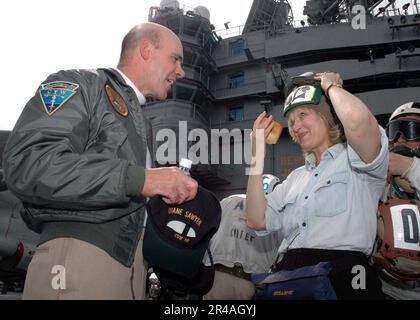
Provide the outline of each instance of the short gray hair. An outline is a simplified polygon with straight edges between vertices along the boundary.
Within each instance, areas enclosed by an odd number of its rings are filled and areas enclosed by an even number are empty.
[[[144,24],[143,25],[139,25],[132,28],[123,39],[122,44],[120,57],[120,61],[123,61],[128,58],[127,54],[128,54],[129,49],[132,49],[136,47],[140,41],[144,39],[148,39],[156,48],[160,48],[161,36],[161,30],[158,28]]]

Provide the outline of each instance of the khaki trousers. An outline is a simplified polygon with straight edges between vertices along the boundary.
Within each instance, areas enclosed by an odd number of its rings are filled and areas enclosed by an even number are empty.
[[[49,241],[39,246],[28,268],[23,295],[23,299],[47,299],[54,300],[93,299],[104,300],[115,299],[122,300],[145,299],[145,289],[147,273],[142,253],[142,237],[138,244],[133,265],[128,268],[117,261],[104,251],[89,243],[73,238],[58,238]]]
[[[235,276],[219,271],[215,271],[215,275],[213,287],[207,294],[203,296],[203,300],[251,300],[254,294],[255,289],[253,283],[247,280],[239,278]]]

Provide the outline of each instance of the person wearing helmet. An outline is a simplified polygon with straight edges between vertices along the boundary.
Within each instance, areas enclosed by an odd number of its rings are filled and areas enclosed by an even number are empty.
[[[378,219],[378,236],[372,260],[379,269],[383,286],[383,292],[389,297],[396,299],[411,299],[420,300],[420,259],[419,234],[420,216],[419,212],[420,202],[420,102],[408,102],[396,108],[390,118],[386,129],[388,135],[390,147],[389,155],[390,159],[388,173],[389,186],[384,204],[380,205],[379,210],[380,215]],[[405,235],[400,239],[394,239],[394,234]]]
[[[279,270],[293,270],[303,267],[316,265],[320,262],[330,262],[332,268],[328,276],[338,299],[383,299],[381,284],[375,271],[369,264],[368,256],[371,254],[376,234],[376,214],[379,200],[385,189],[388,164],[388,141],[384,129],[379,126],[375,118],[364,103],[342,87],[343,81],[339,74],[331,72],[315,73],[312,83],[298,86],[290,93],[285,101],[283,115],[287,119],[289,132],[293,140],[300,145],[305,157],[305,164],[291,172],[287,178],[268,196],[258,188],[262,182],[262,175],[249,175],[246,202],[248,226],[256,230],[259,235],[280,231],[284,238],[286,248],[282,259],[277,266]],[[252,137],[253,163],[263,163],[259,157],[265,157],[265,152],[256,152],[257,148],[266,147],[263,138],[269,134],[272,128],[272,118],[262,113],[254,122]],[[361,270],[358,278],[355,268]]]
[[[392,114],[386,129],[389,137],[390,149],[389,176],[394,178],[391,183],[393,196],[399,198],[413,198],[420,199],[420,107],[420,103],[414,102],[409,102],[398,107]]]
[[[254,285],[251,280],[251,274],[267,272],[276,259],[277,252],[282,240],[280,233],[276,232],[263,237],[256,236],[255,231],[247,227],[246,221],[245,204],[246,195],[242,194],[236,194],[225,198],[221,201],[222,215],[220,226],[217,232],[211,240],[210,249],[215,267],[215,275],[213,287],[203,298],[205,300],[250,300],[254,295]],[[271,193],[276,186],[280,183],[280,179],[270,174],[265,174],[263,177],[262,189],[265,194]],[[211,265],[208,255],[205,260],[206,265]]]

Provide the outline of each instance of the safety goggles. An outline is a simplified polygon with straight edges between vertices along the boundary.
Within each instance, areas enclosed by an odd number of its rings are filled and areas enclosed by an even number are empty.
[[[420,121],[412,119],[397,119],[392,121],[386,126],[386,131],[389,141],[390,142],[394,142],[398,139],[401,134],[404,136],[407,141],[415,141],[420,140]]]

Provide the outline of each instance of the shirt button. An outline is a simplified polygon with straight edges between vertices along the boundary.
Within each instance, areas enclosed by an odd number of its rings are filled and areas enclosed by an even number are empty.
[[[308,196],[305,196],[305,200],[308,199]]]
[[[315,176],[316,177],[320,174],[316,173]]]
[[[306,223],[304,221],[302,224],[303,227],[306,227]]]
[[[330,184],[332,182],[329,180],[328,179],[327,184]]]

